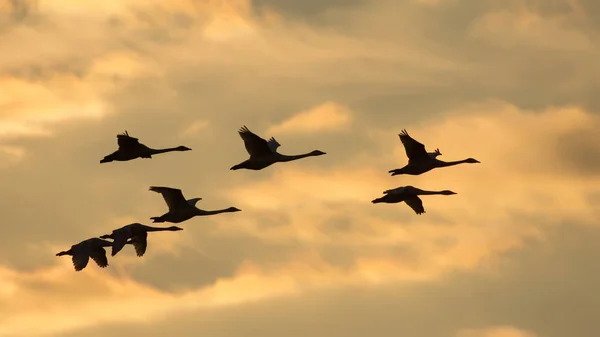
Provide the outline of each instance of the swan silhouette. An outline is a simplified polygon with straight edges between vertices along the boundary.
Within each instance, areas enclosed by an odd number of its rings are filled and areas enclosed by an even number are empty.
[[[169,222],[174,223],[179,223],[197,216],[204,216],[232,212],[242,211],[235,207],[231,207],[223,209],[211,210],[208,211],[199,209],[194,205],[203,198],[195,198],[187,200],[184,197],[180,189],[152,186],[148,189],[161,194],[168,207],[169,211],[161,216],[149,218],[155,223]]]
[[[180,146],[172,148],[156,149],[151,148],[139,142],[138,138],[131,137],[126,130],[124,133],[117,135],[118,150],[104,157],[99,163],[105,163],[115,161],[127,161],[139,158],[152,158],[152,155],[175,151],[190,151],[191,149],[185,146]]]
[[[230,168],[230,170],[246,169],[253,170],[260,170],[276,163],[293,161],[307,157],[323,155],[327,153],[319,150],[315,150],[308,153],[296,155],[284,155],[277,152],[277,148],[281,145],[272,137],[267,141],[252,132],[244,125],[238,132],[243,141],[250,158]]]
[[[404,186],[384,191],[385,196],[372,200],[372,203],[397,203],[404,202],[419,215],[425,213],[422,201],[418,196],[421,195],[451,195],[458,194],[450,190],[436,191],[430,191],[419,189],[409,185],[410,186]]]
[[[451,166],[466,163],[480,163],[479,161],[473,158],[456,161],[445,162],[437,159],[437,155],[441,155],[438,148],[435,153],[427,153],[424,145],[410,137],[406,130],[402,130],[399,137],[405,149],[406,154],[409,159],[409,161],[407,165],[399,169],[390,170],[389,172],[392,176],[404,174],[411,175],[420,175],[436,168]]]
[[[180,231],[184,229],[176,226],[166,227],[156,227],[148,226],[138,223],[132,223],[112,231],[112,233],[100,236],[101,239],[113,239],[111,256],[115,256],[127,243],[131,243],[134,247],[137,256],[141,257],[145,254],[147,247],[147,240],[148,232],[167,231]]]
[[[101,268],[105,268],[109,265],[104,247],[109,247],[113,245],[113,243],[109,241],[98,238],[91,238],[71,246],[70,250],[58,252],[55,256],[61,256],[68,255],[72,256],[72,260],[75,271],[81,271],[87,266],[90,258]]]

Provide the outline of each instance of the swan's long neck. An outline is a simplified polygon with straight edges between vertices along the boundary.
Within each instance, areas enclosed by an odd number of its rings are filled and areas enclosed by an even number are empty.
[[[436,167],[445,167],[452,166],[460,164],[467,163],[468,161],[468,159],[456,161],[449,161],[449,162],[438,160],[436,158],[435,163]]]
[[[230,212],[232,212],[234,211],[228,208],[224,208],[226,209],[207,210],[209,211],[197,209],[198,216],[199,215],[212,215]]]
[[[296,160],[312,156],[314,156],[311,152],[297,155],[286,155],[280,154],[278,160],[281,162],[287,162]]]
[[[56,256],[70,255],[72,254],[72,250],[70,249],[66,251],[62,251],[56,254]]]
[[[175,151],[179,151],[180,150],[176,147],[172,147],[174,148],[155,149],[150,149],[150,152],[152,155]]]
[[[145,231],[148,232],[166,231],[174,231],[174,229],[169,227],[163,228],[165,227],[158,227],[146,226]]]
[[[446,193],[443,191],[428,191],[422,190],[418,192],[418,195],[440,195]]]

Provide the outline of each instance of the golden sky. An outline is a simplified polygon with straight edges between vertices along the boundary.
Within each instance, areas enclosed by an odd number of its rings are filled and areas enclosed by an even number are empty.
[[[67,0],[0,0],[0,212],[3,232],[0,236],[0,337],[196,337],[309,337],[594,337],[600,335],[600,273],[597,258],[600,254],[600,95],[600,3],[596,0],[127,0],[85,1]],[[110,267],[102,270],[92,263],[81,273],[74,272],[70,259],[53,255],[86,238],[102,235],[131,222],[144,222],[167,211],[163,199],[148,190],[151,185],[181,188],[187,198],[202,197],[199,208],[239,207],[244,211],[182,222],[183,232],[150,234],[147,255],[138,259],[130,246],[109,261]],[[263,138],[276,136],[282,153],[293,154],[319,149],[328,155],[272,166],[261,171],[228,170],[248,157],[237,131],[244,124]],[[444,161],[475,157],[482,163],[435,170],[420,176],[389,176],[387,170],[402,167],[407,160],[397,134],[404,128],[431,151],[439,146]],[[150,147],[190,146],[193,151],[99,165],[99,160],[116,149],[116,135],[125,130]],[[419,217],[405,205],[370,204],[383,190],[404,185],[433,190],[451,189],[459,195],[423,197],[427,213]]]

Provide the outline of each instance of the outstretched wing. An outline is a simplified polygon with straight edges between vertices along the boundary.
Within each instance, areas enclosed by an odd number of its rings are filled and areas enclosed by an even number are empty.
[[[280,145],[282,144],[278,143],[274,137],[271,137],[267,142],[267,143],[269,147],[272,152],[276,152],[278,147],[282,146]]]
[[[122,250],[126,243],[130,232],[126,229],[123,228],[118,230],[113,231],[113,236],[114,242],[113,240],[111,255],[114,256],[119,252]]]
[[[163,187],[151,186],[148,190],[159,193],[162,195],[170,211],[172,211],[179,208],[183,205],[188,205],[188,204],[182,193],[180,189],[171,188],[167,187]]]
[[[162,194],[163,198],[169,207],[169,211],[171,211],[179,208],[183,205],[187,205],[188,204],[180,189],[167,187],[154,186],[150,186],[150,191],[156,192]]]
[[[429,158],[435,159],[436,157],[441,155],[441,151],[440,153],[439,149],[437,149],[433,152],[429,152],[428,155],[431,157]]]
[[[392,189],[389,189],[384,191],[383,194],[400,194],[405,191],[405,187],[403,186]]]
[[[425,212],[422,201],[419,197],[415,195],[415,196],[406,197],[404,200],[407,205],[414,210],[416,214],[421,214],[425,213]]]
[[[202,200],[202,198],[199,197],[197,198],[188,199],[187,202],[187,203],[193,206],[195,206],[198,201]]]
[[[127,131],[123,132],[125,133],[119,134],[117,136],[117,141],[119,148],[125,148],[123,149],[129,148],[136,147],[140,145],[139,140],[136,138],[129,136]]]
[[[140,234],[136,235],[131,238],[131,243],[134,247],[136,254],[138,257],[142,257],[145,253],[147,248],[147,232],[141,232]]]
[[[405,129],[398,135],[405,149],[407,157],[408,157],[410,162],[412,160],[416,160],[429,159],[430,158],[428,153],[427,153],[424,145],[410,137]]]
[[[101,268],[106,268],[108,265],[108,260],[107,258],[105,249],[101,247],[96,247],[92,249],[91,248],[89,255],[90,258],[95,261],[96,264]]]
[[[247,151],[251,157],[263,156],[272,153],[271,149],[269,145],[266,140],[258,136],[252,132],[244,125],[238,132],[240,136],[244,142],[245,147]]]
[[[389,194],[391,193],[396,194],[400,194],[413,195],[417,194],[420,190],[415,188],[411,185],[408,185],[404,186],[398,187],[394,189],[390,189],[383,192],[385,194]]]
[[[72,255],[72,261],[75,271],[80,271],[84,269],[87,265],[89,260],[89,256],[88,255],[84,253],[79,252],[77,253]]]

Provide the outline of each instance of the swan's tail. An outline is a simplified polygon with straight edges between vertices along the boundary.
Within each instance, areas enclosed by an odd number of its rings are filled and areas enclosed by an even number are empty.
[[[161,223],[166,222],[159,217],[152,217],[149,219],[153,220],[153,223]]]
[[[374,205],[376,203],[380,203],[384,202],[384,198],[382,196],[381,198],[377,198],[371,201]]]

